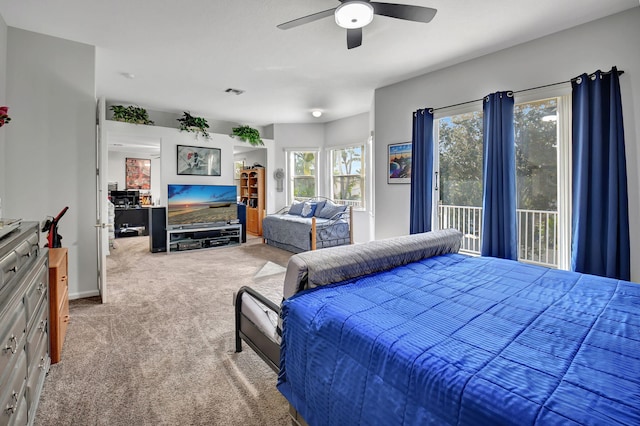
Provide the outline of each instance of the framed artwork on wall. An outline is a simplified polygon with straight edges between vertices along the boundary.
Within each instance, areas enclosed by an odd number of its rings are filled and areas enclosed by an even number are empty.
[[[216,176],[221,176],[221,150],[217,148],[198,147],[177,145],[177,175],[193,175]]]
[[[409,183],[411,182],[412,150],[412,142],[402,142],[404,143],[388,144],[388,184]]]
[[[126,158],[126,189],[134,189],[151,190],[151,175],[150,171],[151,167],[151,159]]]

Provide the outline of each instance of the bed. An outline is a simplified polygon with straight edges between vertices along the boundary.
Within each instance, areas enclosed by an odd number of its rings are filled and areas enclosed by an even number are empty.
[[[465,256],[457,253],[461,234],[454,230],[400,238],[401,244],[387,246],[377,242],[305,253],[291,257],[285,280],[285,298],[281,308],[281,334],[277,387],[292,405],[293,416],[312,424],[640,424],[640,288],[638,284],[496,259]],[[431,245],[435,234],[445,247]],[[415,246],[431,246],[420,253]]]
[[[313,199],[297,202],[277,213],[266,216],[263,220],[263,241],[270,245],[295,253],[342,245],[352,244],[353,238],[352,213],[351,206],[337,204],[328,198],[318,197]]]

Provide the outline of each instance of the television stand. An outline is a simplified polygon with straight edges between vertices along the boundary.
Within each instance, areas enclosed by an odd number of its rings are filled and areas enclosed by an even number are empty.
[[[192,250],[201,249],[206,249],[237,245],[241,244],[242,225],[238,224],[231,224],[229,225],[222,225],[197,228],[191,227],[186,227],[178,229],[171,229],[167,230],[167,235],[168,253]]]

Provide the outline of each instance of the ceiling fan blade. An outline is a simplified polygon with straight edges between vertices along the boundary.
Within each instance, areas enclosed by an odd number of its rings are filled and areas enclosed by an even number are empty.
[[[277,28],[285,30],[299,26],[305,24],[310,23],[323,18],[334,15],[336,8],[327,10],[299,18],[277,25]]]
[[[362,28],[358,28],[354,29],[347,29],[347,45],[348,49],[350,49],[358,47],[362,44]]]
[[[374,9],[374,14],[400,19],[426,23],[430,22],[436,14],[437,9],[419,6],[376,2],[370,2]]]

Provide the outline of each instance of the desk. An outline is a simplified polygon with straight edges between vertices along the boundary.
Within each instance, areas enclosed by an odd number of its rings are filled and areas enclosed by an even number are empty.
[[[142,207],[144,208],[115,209],[114,221],[115,235],[117,239],[121,235],[120,230],[124,228],[143,228],[143,231],[141,235],[148,235],[148,223],[149,213],[148,208]]]

